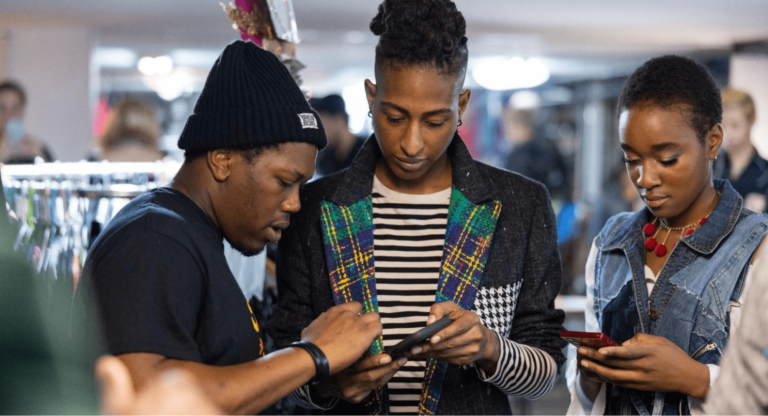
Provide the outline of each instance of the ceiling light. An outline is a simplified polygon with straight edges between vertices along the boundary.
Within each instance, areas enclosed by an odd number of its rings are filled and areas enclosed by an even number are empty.
[[[139,71],[146,75],[154,75],[154,58],[146,56],[139,59],[137,66]]]
[[[474,80],[481,86],[486,89],[499,91],[535,87],[544,83],[550,78],[550,72],[547,66],[540,60],[536,58],[532,58],[525,60],[519,57],[514,57],[510,59],[499,57],[489,58],[480,61],[473,67],[471,72]]]
[[[139,71],[146,75],[160,75],[162,76],[170,74],[173,69],[173,60],[168,56],[164,55],[152,58],[154,57],[145,56],[139,59],[137,66]]]

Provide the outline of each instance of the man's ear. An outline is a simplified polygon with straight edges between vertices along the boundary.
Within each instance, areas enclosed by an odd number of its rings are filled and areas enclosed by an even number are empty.
[[[226,149],[216,149],[208,152],[206,157],[208,166],[214,178],[218,182],[225,182],[230,175],[233,158],[237,155],[234,151]]]

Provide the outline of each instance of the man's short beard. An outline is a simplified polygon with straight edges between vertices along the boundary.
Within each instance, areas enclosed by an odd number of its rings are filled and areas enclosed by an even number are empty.
[[[252,257],[257,255],[264,251],[265,246],[260,249],[256,249],[227,240],[230,245],[236,250],[246,257]]]

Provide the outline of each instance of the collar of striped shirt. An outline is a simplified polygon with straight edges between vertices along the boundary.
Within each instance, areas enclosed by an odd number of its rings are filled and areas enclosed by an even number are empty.
[[[349,206],[366,198],[371,194],[376,166],[382,154],[375,136],[371,135],[362,148],[333,194],[328,197],[328,201],[340,206]],[[482,177],[462,138],[456,133],[447,150],[452,166],[452,177],[453,187],[461,192],[463,196],[474,204],[481,204],[489,202],[493,199],[493,193],[489,186],[489,181]]]

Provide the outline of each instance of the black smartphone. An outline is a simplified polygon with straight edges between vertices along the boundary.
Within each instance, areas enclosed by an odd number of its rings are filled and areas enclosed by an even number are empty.
[[[414,333],[407,337],[397,344],[387,348],[383,353],[391,356],[393,360],[394,360],[404,355],[403,354],[413,348],[417,344],[427,340],[441,330],[449,326],[452,321],[449,316],[445,316],[437,321]]]

